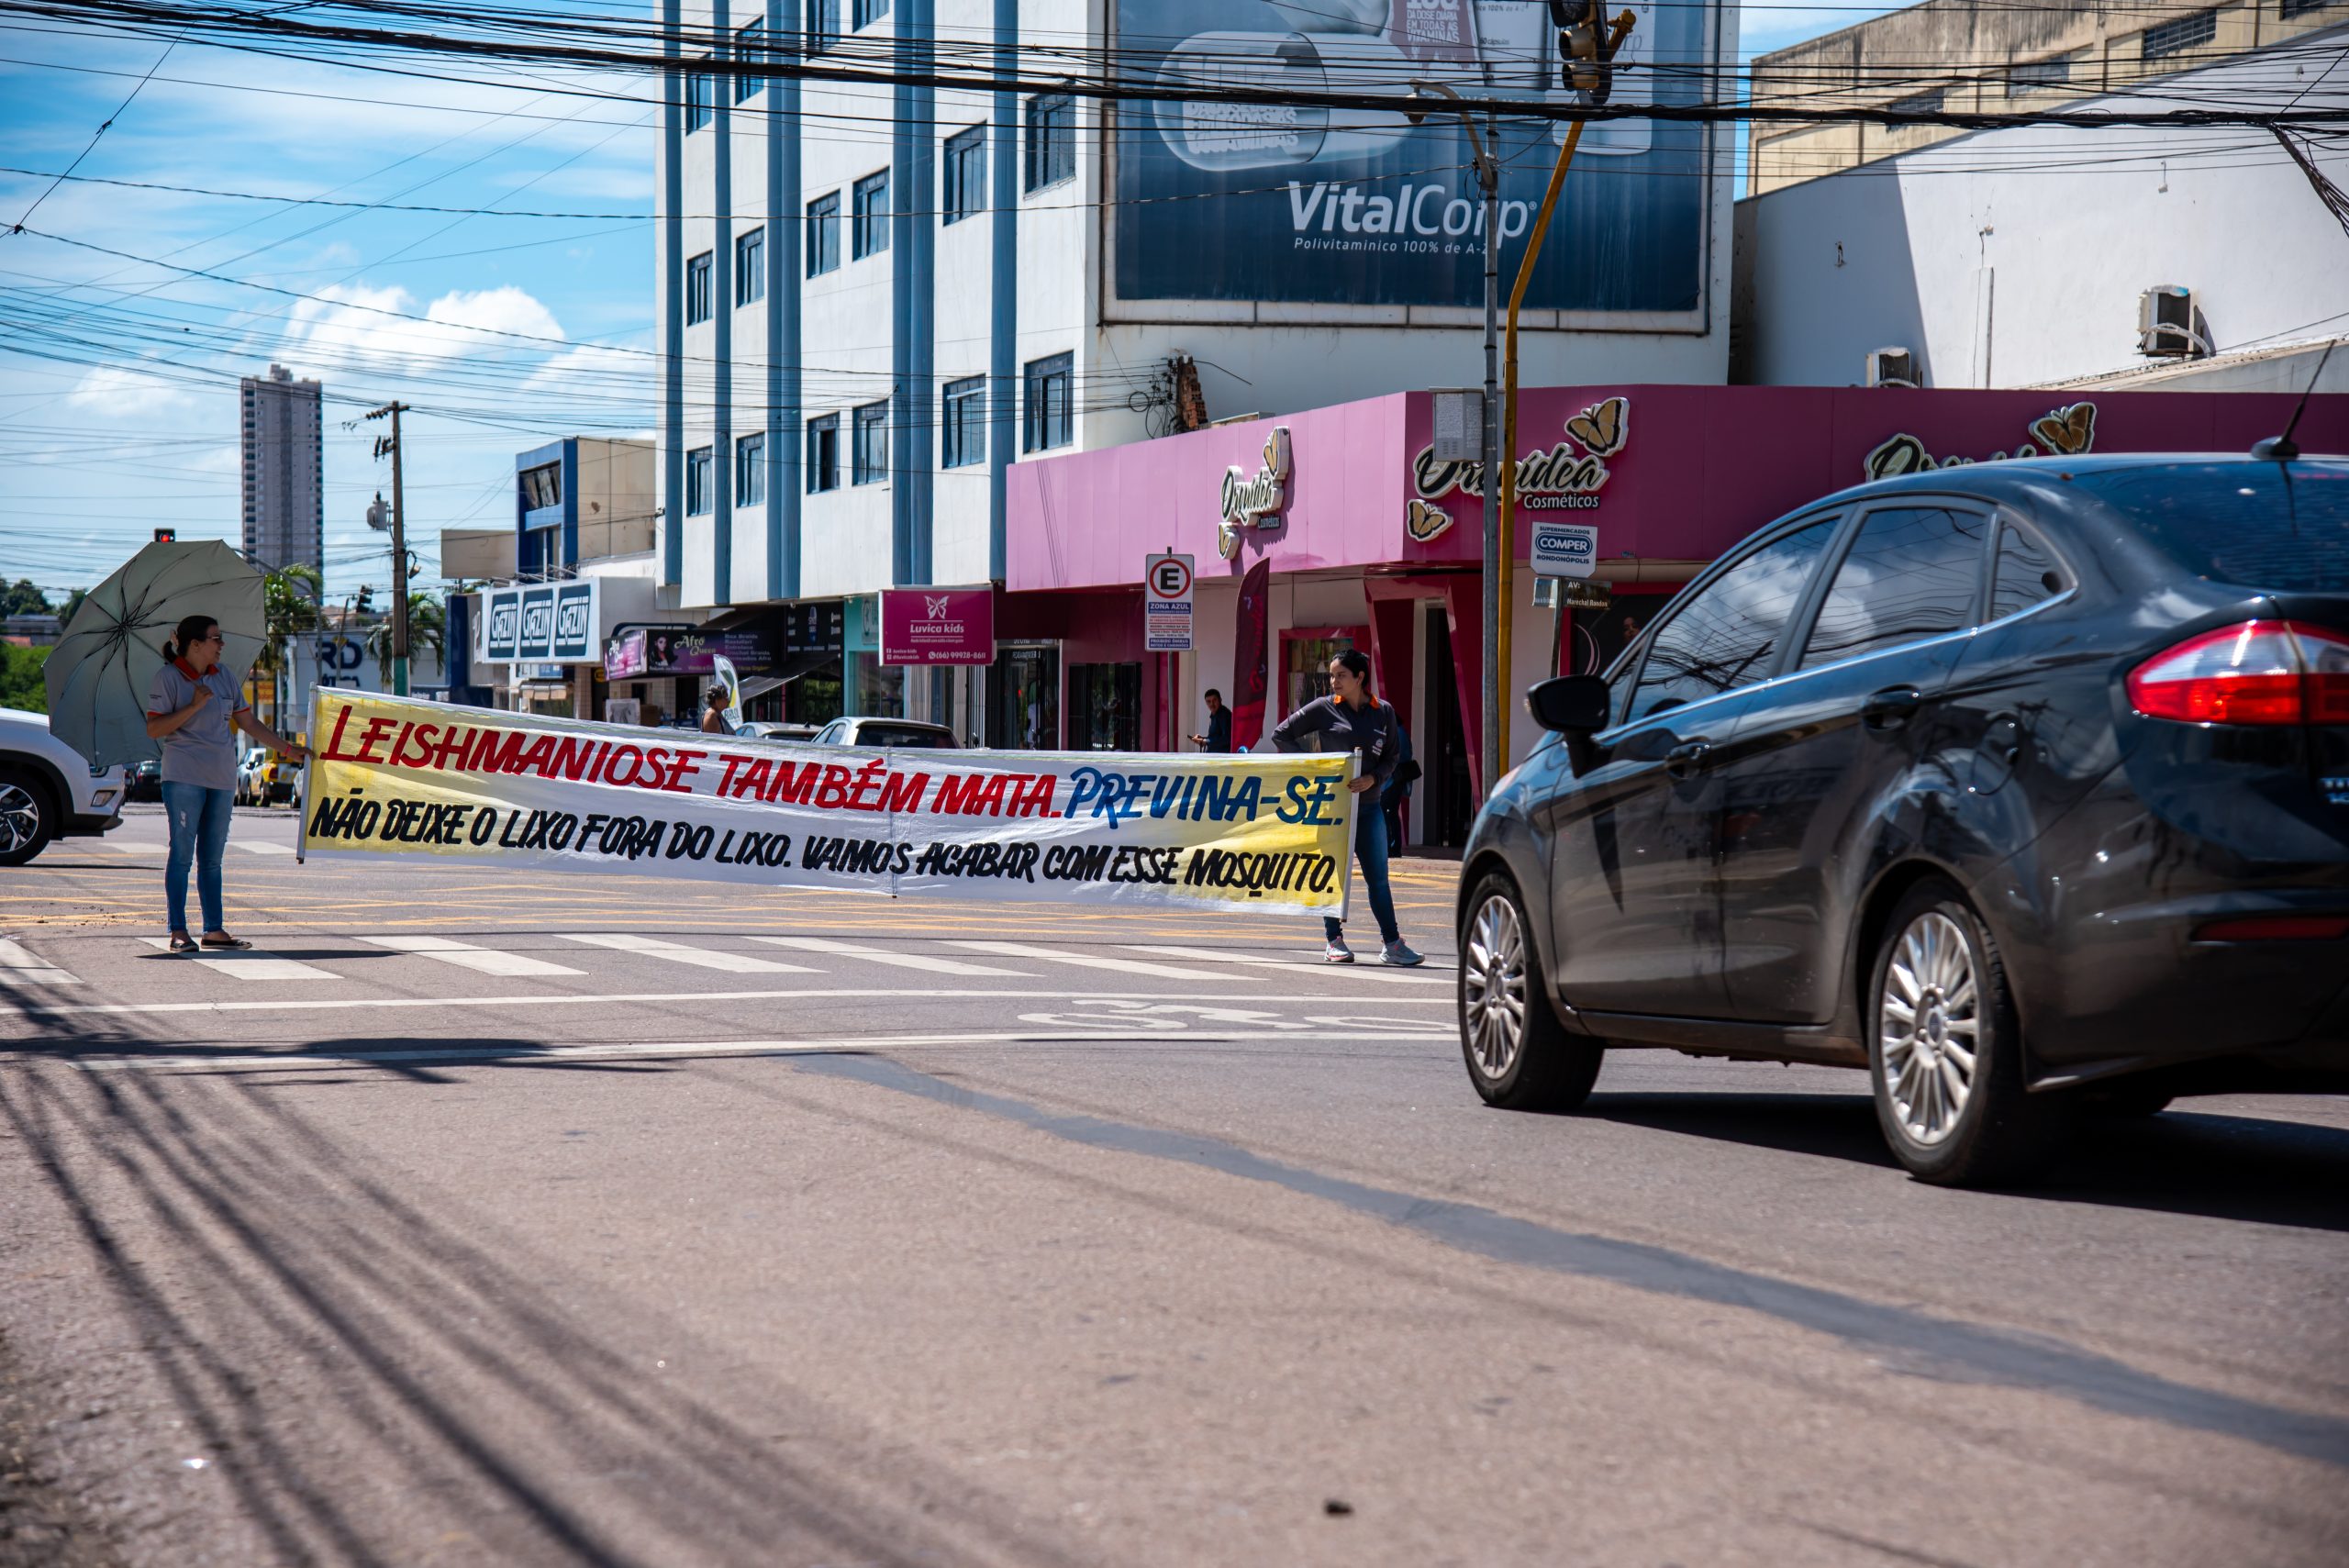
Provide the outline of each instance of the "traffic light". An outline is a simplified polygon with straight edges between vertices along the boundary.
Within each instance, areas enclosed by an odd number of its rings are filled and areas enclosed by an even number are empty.
[[[171,527],[158,527],[153,529],[153,542],[167,543],[175,542],[176,535],[175,528]]]
[[[371,585],[364,585],[358,592],[355,603],[356,613],[362,616],[372,612],[373,589]]]
[[[1621,34],[1604,14],[1602,0],[1547,0],[1552,21],[1555,28],[1561,61],[1561,87],[1584,94],[1588,106],[1604,106],[1611,95],[1613,61]]]

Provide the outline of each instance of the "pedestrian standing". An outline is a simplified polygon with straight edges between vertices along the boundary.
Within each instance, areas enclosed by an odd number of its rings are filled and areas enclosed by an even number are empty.
[[[700,722],[700,729],[706,734],[729,735],[733,732],[726,716],[729,694],[723,684],[711,685],[707,693],[706,708]]]
[[[234,734],[238,729],[289,759],[307,760],[309,749],[285,740],[256,719],[241,695],[241,679],[219,664],[224,640],[217,621],[199,614],[183,618],[163,648],[167,662],[156,674],[146,706],[146,733],[161,744],[161,789],[170,833],[165,887],[171,951],[246,949],[252,945],[225,931],[221,860],[232,819],[237,758]],[[186,918],[186,893],[191,863],[195,871],[204,927],[200,940],[190,937]]]
[[[1382,962],[1410,967],[1425,961],[1401,940],[1388,883],[1386,818],[1378,805],[1378,793],[1386,786],[1402,760],[1401,729],[1392,706],[1375,696],[1370,687],[1370,662],[1364,654],[1350,649],[1334,656],[1328,666],[1332,694],[1304,706],[1275,727],[1271,739],[1280,751],[1302,751],[1308,738],[1328,735],[1337,743],[1320,748],[1358,753],[1357,776],[1348,784],[1355,798],[1354,849],[1383,942]],[[1325,917],[1325,963],[1353,963],[1354,955],[1344,941],[1341,919]]]
[[[1230,712],[1224,706],[1219,690],[1210,688],[1203,695],[1209,717],[1207,732],[1203,735],[1196,734],[1190,738],[1208,753],[1230,753],[1232,750]]]

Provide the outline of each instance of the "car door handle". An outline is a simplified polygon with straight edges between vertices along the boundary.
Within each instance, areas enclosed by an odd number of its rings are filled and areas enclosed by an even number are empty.
[[[1865,699],[1861,711],[1862,722],[1866,728],[1877,731],[1889,731],[1898,728],[1916,714],[1921,705],[1921,693],[1914,687],[1893,687],[1880,690],[1870,695]]]
[[[1676,779],[1686,779],[1697,771],[1712,748],[1709,741],[1696,740],[1678,745],[1665,754],[1664,768],[1667,774]]]

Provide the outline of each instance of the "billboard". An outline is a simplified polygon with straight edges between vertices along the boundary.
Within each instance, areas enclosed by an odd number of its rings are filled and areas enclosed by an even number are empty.
[[[1397,99],[1395,110],[1310,108],[1175,99],[1128,102],[1115,111],[1114,281],[1119,302],[1236,301],[1477,307],[1483,304],[1484,210],[1469,135],[1457,114],[1428,111],[1413,83],[1442,83],[1463,95],[1565,105],[1582,101],[1560,87],[1553,31],[1544,0],[1115,0],[1119,59],[1154,86],[1368,93]],[[1704,306],[1708,128],[1627,117],[1586,128],[1525,302],[1530,308],[1691,317]],[[1637,22],[1619,59],[1610,105],[1699,102],[1717,42],[1718,6],[1629,0]],[[1508,289],[1565,133],[1564,122],[1500,118],[1502,289]]]
[[[597,629],[599,601],[596,579],[588,578],[545,584],[492,589],[483,595],[484,628],[481,659],[486,662],[593,662],[599,657]]]
[[[885,665],[987,665],[995,659],[993,587],[942,588],[918,587],[884,590],[880,595],[881,662]]]

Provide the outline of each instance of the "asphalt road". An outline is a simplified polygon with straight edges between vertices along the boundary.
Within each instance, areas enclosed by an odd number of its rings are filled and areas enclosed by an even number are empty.
[[[1585,1115],[1515,1117],[1476,1104],[1452,1036],[1451,867],[1408,863],[1400,903],[1427,971],[1325,970],[1309,923],[767,894],[641,879],[296,866],[287,815],[239,813],[229,854],[231,921],[265,951],[206,963],[158,953],[161,820],[143,812],[105,842],[67,842],[0,886],[0,1427],[16,1426],[0,1487],[0,1558],[149,1564],[2339,1564],[2349,1551],[2349,1104],[2240,1097],[2089,1131],[2054,1184],[2028,1195],[1945,1192],[1909,1183],[1883,1154],[1858,1076],[1631,1052],[1610,1062]]]

